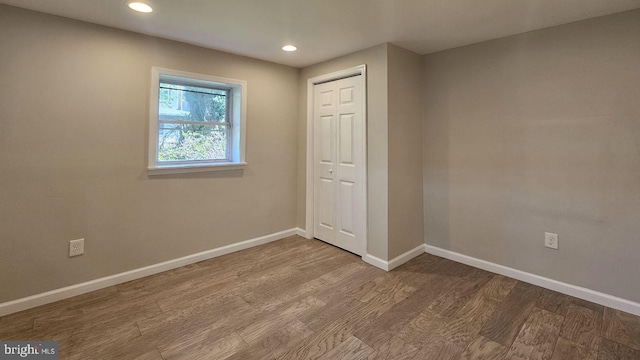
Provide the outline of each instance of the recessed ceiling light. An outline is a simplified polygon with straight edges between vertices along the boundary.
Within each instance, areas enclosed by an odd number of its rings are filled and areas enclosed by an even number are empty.
[[[148,4],[141,2],[136,1],[132,1],[127,3],[127,6],[131,9],[135,11],[145,13],[149,13],[153,11],[153,9]]]
[[[289,52],[296,51],[297,49],[297,47],[293,45],[286,45],[282,47],[282,50]]]

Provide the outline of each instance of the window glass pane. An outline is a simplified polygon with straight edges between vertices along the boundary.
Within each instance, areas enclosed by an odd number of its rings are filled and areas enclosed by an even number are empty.
[[[223,123],[227,122],[226,116],[227,96],[227,91],[223,90],[190,86],[178,85],[160,82],[158,108],[159,120],[205,121]]]
[[[228,160],[227,149],[227,127],[223,125],[201,125],[173,124],[159,123],[158,134],[158,149],[157,158],[158,162],[182,161],[205,160]]]

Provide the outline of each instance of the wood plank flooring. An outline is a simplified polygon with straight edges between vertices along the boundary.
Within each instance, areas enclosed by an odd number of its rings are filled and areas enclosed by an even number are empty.
[[[130,359],[143,360],[198,359],[412,359],[539,360],[640,359],[640,318],[632,315],[430,255],[424,254],[388,273],[366,264],[358,257],[319,241],[292,237],[271,243],[0,318],[0,340],[58,340],[60,345],[60,359]]]

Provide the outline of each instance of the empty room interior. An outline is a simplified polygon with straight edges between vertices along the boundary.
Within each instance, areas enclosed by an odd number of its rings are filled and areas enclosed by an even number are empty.
[[[480,359],[565,360],[640,359],[640,0],[533,0],[529,1],[411,0],[220,0],[202,1],[0,0],[0,359]]]

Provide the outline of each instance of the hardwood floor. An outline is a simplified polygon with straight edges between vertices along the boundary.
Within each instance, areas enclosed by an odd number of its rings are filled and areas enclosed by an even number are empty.
[[[0,340],[58,340],[60,345],[60,359],[134,359],[138,360],[199,359],[472,359],[478,360],[523,359],[585,360],[590,359],[640,359],[640,318],[632,315],[430,255],[424,254],[388,273],[364,263],[356,256],[318,241],[293,237],[0,318]]]

